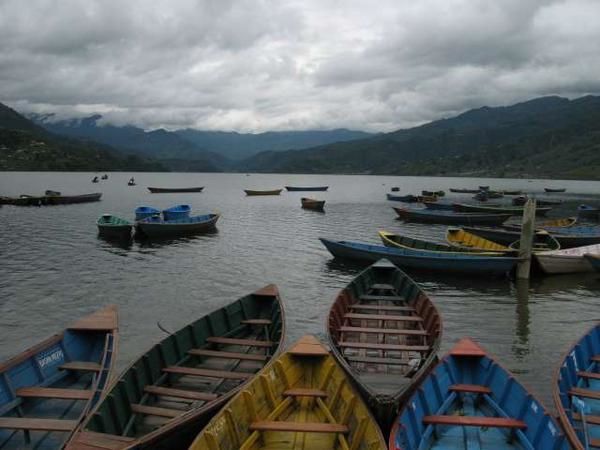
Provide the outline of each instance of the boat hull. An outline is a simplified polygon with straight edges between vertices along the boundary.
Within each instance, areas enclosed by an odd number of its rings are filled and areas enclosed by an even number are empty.
[[[498,214],[464,213],[454,213],[450,211],[420,210],[405,208],[393,208],[400,219],[411,222],[444,224],[455,225],[498,225],[504,222],[510,218],[510,214]]]
[[[285,186],[286,190],[291,192],[310,191],[326,191],[328,190],[328,186],[323,186],[307,187],[303,187]]]
[[[198,187],[176,188],[165,188],[151,187],[146,188],[152,193],[198,193],[203,191],[204,187]]]
[[[593,272],[594,269],[588,258],[585,257],[586,254],[592,254],[596,255],[600,254],[600,244],[548,252],[535,253],[535,256],[537,260],[544,272],[552,274],[567,273],[578,273]]]
[[[173,236],[188,235],[214,231],[218,220],[220,216],[217,213],[204,216],[199,216],[169,221],[158,219],[153,217],[137,222],[137,230],[148,237],[166,237]],[[203,220],[194,221],[201,218]]]
[[[282,189],[278,189],[274,190],[244,190],[247,196],[275,196],[280,195]]]
[[[499,214],[522,215],[524,207],[499,207],[485,206],[466,204],[458,203],[454,203],[454,210],[460,212],[473,212],[482,213]],[[550,207],[536,207],[536,216],[545,216],[552,208]]]
[[[60,205],[84,203],[100,201],[101,199],[102,193],[94,193],[90,194],[71,196],[56,195],[36,196],[6,197],[1,198],[2,203],[17,206],[37,206]]]
[[[302,198],[301,201],[302,208],[307,209],[318,211],[323,211],[324,209],[325,201],[323,200],[319,200],[304,198]]]

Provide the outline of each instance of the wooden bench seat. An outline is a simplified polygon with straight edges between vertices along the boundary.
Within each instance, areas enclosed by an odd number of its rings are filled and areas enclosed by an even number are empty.
[[[424,345],[415,345],[393,344],[368,343],[356,342],[348,342],[342,341],[338,342],[338,346],[344,348],[371,349],[377,350],[398,351],[407,351],[424,352],[430,350],[430,346]]]
[[[92,396],[92,391],[88,390],[74,389],[65,389],[41,387],[29,387],[25,388],[18,388],[15,394],[20,397],[50,398],[72,400],[89,400]]]
[[[371,364],[399,365],[408,365],[408,360],[396,358],[375,357],[357,356],[344,356],[345,359],[350,362],[362,363]]]
[[[589,372],[585,371],[578,371],[577,374],[578,377],[590,379],[600,379],[600,373]]]
[[[101,365],[97,363],[84,361],[70,361],[72,362],[67,362],[59,366],[59,369],[76,371],[89,372],[97,372],[101,371]]]
[[[569,391],[569,395],[574,396],[578,396],[580,397],[593,399],[600,400],[600,391],[596,391],[582,388],[575,387],[570,390]]]
[[[411,312],[415,312],[415,308],[411,306],[398,306],[392,305],[388,306],[384,305],[374,305],[358,304],[350,305],[349,309],[356,310],[363,310],[386,311],[392,311]]]
[[[486,394],[491,394],[492,390],[487,386],[468,384],[454,384],[449,387],[449,391],[469,393]]]
[[[390,284],[380,283],[375,283],[368,287],[372,290],[395,290],[395,288],[394,286]]]
[[[426,330],[412,329],[381,328],[351,327],[353,326],[341,326],[338,331],[345,332],[364,333],[383,334],[406,335],[426,336],[429,334]]]
[[[286,432],[284,431],[295,432],[332,433],[349,433],[349,427],[341,424],[323,423],[295,422],[277,421],[260,421],[251,423],[249,429],[252,431],[269,431]]]
[[[422,322],[423,318],[419,316],[406,316],[390,315],[368,314],[350,313],[346,313],[343,317],[347,319],[376,320],[392,321],[407,322]]]
[[[256,354],[251,354],[235,352],[230,352],[214,350],[202,349],[190,349],[187,353],[194,356],[211,357],[227,359],[245,360],[252,361],[258,361],[263,362],[268,360],[268,356],[264,355]]]
[[[283,396],[292,397],[313,397],[326,398],[327,396],[326,392],[319,389],[303,388],[291,388],[283,392]]]
[[[81,431],[76,434],[73,440],[70,444],[69,448],[74,448],[82,450],[118,450],[123,448],[125,443],[131,442],[136,440],[135,438],[111,434],[88,431]]]
[[[268,348],[273,347],[274,343],[270,341],[255,340],[249,339],[228,338],[224,337],[208,337],[206,340],[207,342],[216,344],[233,345],[247,346],[260,347],[264,347]]]
[[[36,430],[37,431],[66,432],[71,432],[77,425],[77,420],[46,419],[38,418],[3,417],[0,417],[0,429]]]
[[[430,425],[472,426],[477,427],[502,428],[510,428],[523,429],[527,428],[526,422],[510,418],[474,416],[441,415],[432,415],[423,417],[423,423]]]
[[[131,404],[131,411],[136,414],[150,415],[155,416],[171,418],[175,418],[187,411],[158,407],[136,404]]]
[[[595,355],[591,357],[590,360],[594,362],[600,362],[600,355]]]
[[[600,416],[595,415],[591,415],[585,414],[585,419],[586,423],[594,425],[600,425]],[[572,415],[574,420],[578,421],[582,421],[581,414],[577,413],[573,413]]]
[[[267,326],[272,324],[272,321],[268,319],[247,319],[245,320],[241,320],[242,325],[243,324],[252,325],[260,325]]]
[[[371,300],[375,301],[379,300],[386,301],[392,301],[403,302],[407,300],[403,297],[399,296],[387,295],[380,295],[364,294],[359,297],[362,300],[371,301]]]
[[[235,372],[218,370],[199,368],[194,368],[179,366],[170,366],[162,369],[164,372],[182,375],[215,378],[230,379],[245,380],[254,376],[254,373],[240,372]]]
[[[144,391],[153,395],[164,396],[193,400],[198,401],[211,401],[216,399],[218,395],[212,393],[198,392],[189,390],[177,389],[159,386],[149,385],[144,387]]]

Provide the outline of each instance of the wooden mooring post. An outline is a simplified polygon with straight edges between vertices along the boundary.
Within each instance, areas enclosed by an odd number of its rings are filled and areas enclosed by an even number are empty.
[[[521,234],[519,248],[519,258],[520,260],[517,266],[517,279],[529,279],[535,228],[536,204],[536,200],[529,198],[524,206],[523,212]]]

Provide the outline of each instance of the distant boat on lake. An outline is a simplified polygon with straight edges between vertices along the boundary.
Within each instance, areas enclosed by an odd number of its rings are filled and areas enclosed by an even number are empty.
[[[203,187],[192,187],[170,188],[148,187],[146,188],[152,193],[196,193],[201,192],[205,188]]]
[[[325,200],[320,200],[309,198],[303,198],[305,197],[301,198],[301,202],[302,208],[307,209],[309,209],[319,211],[323,211],[324,209]]]
[[[280,195],[280,194],[283,189],[276,189],[274,190],[244,190],[247,196],[269,196]]]
[[[326,191],[328,190],[328,186],[323,186],[307,187],[303,187],[285,186],[286,190],[289,191]]]

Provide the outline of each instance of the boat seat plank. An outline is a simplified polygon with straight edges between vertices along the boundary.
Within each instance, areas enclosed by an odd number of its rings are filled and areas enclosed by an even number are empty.
[[[386,301],[392,301],[403,302],[407,300],[402,296],[384,295],[362,294],[364,295],[359,296],[360,300],[373,301],[379,301],[377,300]]]
[[[329,353],[317,339],[313,336],[305,336],[298,341],[293,347],[288,350],[288,353],[292,355],[303,357],[327,356]]]
[[[144,391],[151,394],[161,396],[165,396],[200,401],[211,401],[216,399],[218,395],[211,393],[199,392],[187,390],[164,387],[151,385],[144,386]]]
[[[423,318],[419,316],[406,316],[388,315],[370,314],[348,313],[343,316],[347,319],[355,319],[378,320],[394,321],[409,322],[422,322]]]
[[[600,355],[595,355],[590,358],[592,360],[590,361],[596,362],[600,362]]]
[[[324,391],[319,389],[303,388],[293,388],[284,391],[282,396],[295,397],[315,397],[326,398],[328,394]]]
[[[468,384],[456,384],[450,386],[449,390],[456,392],[472,393],[483,394],[491,394],[492,390],[487,386]]]
[[[592,438],[589,441],[589,443],[591,447],[600,448],[600,439],[596,439]]]
[[[390,284],[380,283],[376,283],[371,285],[370,284],[370,289],[375,290],[395,290],[395,288],[394,286]]]
[[[48,388],[46,387],[28,387],[26,388],[21,388],[16,390],[16,395],[20,397],[52,398],[58,399],[79,400],[87,400],[91,399],[93,393],[89,390],[73,389]]]
[[[344,332],[367,333],[386,334],[409,335],[427,336],[429,333],[425,330],[414,329],[409,330],[405,329],[387,328],[369,328],[346,326],[339,327],[339,331]]]
[[[240,372],[235,372],[218,370],[177,366],[170,366],[162,369],[163,371],[168,373],[192,376],[208,377],[215,378],[230,379],[245,380],[254,376],[254,373]]]
[[[85,361],[70,361],[72,362],[67,362],[59,366],[59,369],[76,371],[89,372],[97,372],[101,371],[101,365],[97,363]]]
[[[276,421],[260,421],[251,423],[249,429],[252,431],[274,431],[283,432],[287,431],[292,432],[297,432],[330,433],[349,433],[349,427],[341,424],[323,423],[296,422]]]
[[[191,349],[186,353],[196,356],[211,357],[227,359],[245,360],[252,361],[258,361],[262,362],[268,360],[268,356],[264,355],[256,354],[252,354],[233,352],[220,351],[216,350],[198,349]]]
[[[527,424],[523,421],[509,418],[474,416],[439,415],[433,415],[423,417],[423,424],[434,425],[467,426],[498,428],[512,428],[523,429],[527,428]]]
[[[575,387],[570,390],[569,391],[569,395],[573,396],[577,396],[587,398],[593,399],[600,400],[600,391],[596,391],[587,389]]]
[[[268,319],[248,319],[246,320],[241,320],[242,325],[243,324],[252,325],[262,325],[267,326],[272,324],[272,321]]]
[[[72,325],[67,328],[71,330],[91,331],[114,330],[118,328],[116,306],[109,306],[103,309],[78,320]]]
[[[374,357],[354,356],[344,356],[345,359],[350,362],[362,363],[371,364],[399,365],[408,365],[409,361],[397,358]]]
[[[100,433],[88,431],[83,431],[76,434],[70,448],[75,448],[78,450],[96,450],[100,449],[105,450],[120,450],[124,447],[124,443],[135,441],[135,438],[116,435],[105,433]]]
[[[375,310],[379,311],[380,310],[391,311],[414,312],[415,308],[411,306],[400,306],[390,305],[392,306],[378,305],[354,304],[350,305],[349,309],[356,310],[356,309],[365,310]]]
[[[595,415],[591,415],[585,414],[585,420],[587,424],[598,425],[600,425],[600,416]],[[572,415],[574,420],[579,421],[583,420],[582,419],[581,414],[577,413],[573,413]]]
[[[6,417],[0,417],[0,429],[11,429],[28,430],[45,431],[66,432],[70,432],[76,427],[78,422],[74,420],[48,419],[34,418]]]
[[[407,351],[424,352],[430,350],[430,346],[424,345],[414,345],[392,344],[369,343],[357,342],[351,342],[339,341],[337,346],[344,348],[372,349],[377,350],[400,351]]]
[[[220,337],[208,337],[206,340],[207,342],[216,344],[233,345],[247,346],[260,347],[264,347],[268,348],[273,347],[274,343],[270,341],[266,341],[247,339],[230,338]]]
[[[131,404],[131,410],[133,413],[147,415],[157,416],[164,417],[173,418],[177,417],[186,411],[181,410],[171,409],[159,407],[150,406],[138,404]]]
[[[600,373],[589,372],[585,371],[578,371],[577,374],[578,377],[590,379],[600,379]]]

